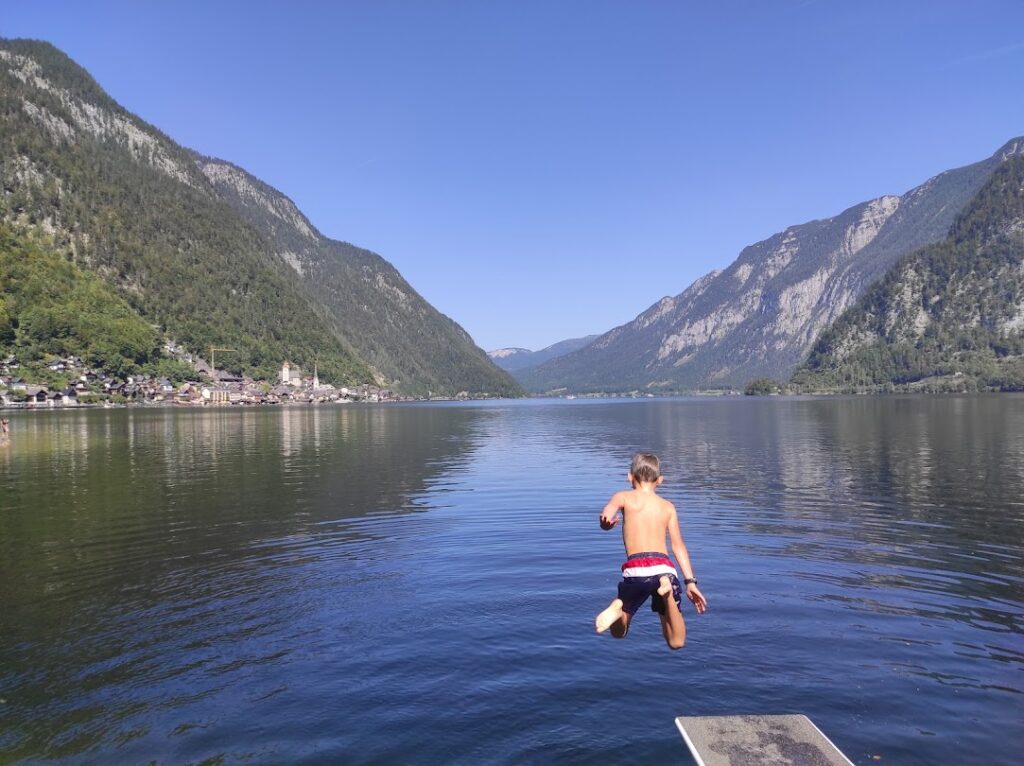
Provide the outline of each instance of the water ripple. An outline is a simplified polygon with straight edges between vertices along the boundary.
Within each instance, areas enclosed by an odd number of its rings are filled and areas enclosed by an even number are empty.
[[[1024,744],[1019,714],[1024,664],[1024,398],[996,397],[523,403],[192,412],[126,411],[13,416],[15,446],[0,464],[0,762],[19,762],[582,763],[681,757],[673,715],[805,711],[858,763],[932,764],[957,760],[1014,765]],[[592,635],[592,615],[614,595],[623,551],[616,533],[601,532],[595,520],[606,497],[622,487],[630,453],[641,446],[661,453],[667,476],[662,492],[680,508],[684,534],[712,610],[699,619],[689,611],[687,647],[670,654],[649,611],[639,614],[626,642]]]

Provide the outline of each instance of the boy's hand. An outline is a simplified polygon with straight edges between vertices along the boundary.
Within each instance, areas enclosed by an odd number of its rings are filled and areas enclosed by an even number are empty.
[[[694,606],[698,614],[703,614],[707,609],[707,601],[695,584],[691,583],[686,586],[686,593],[687,597]]]
[[[618,512],[617,510],[610,513],[603,511],[600,516],[600,525],[603,530],[610,530],[618,523]]]

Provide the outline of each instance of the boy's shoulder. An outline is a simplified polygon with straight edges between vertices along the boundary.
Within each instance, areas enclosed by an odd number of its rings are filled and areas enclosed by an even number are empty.
[[[631,502],[635,505],[641,505],[650,502],[651,494],[638,489],[621,490],[616,496],[628,503]],[[653,496],[655,507],[666,510],[671,512],[675,512],[675,507],[673,503],[655,492]]]

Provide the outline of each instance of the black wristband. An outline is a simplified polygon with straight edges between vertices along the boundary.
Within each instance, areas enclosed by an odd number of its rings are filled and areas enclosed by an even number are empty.
[[[684,578],[683,583],[685,584],[683,585],[695,584],[697,583],[697,579],[695,577],[691,578]]]

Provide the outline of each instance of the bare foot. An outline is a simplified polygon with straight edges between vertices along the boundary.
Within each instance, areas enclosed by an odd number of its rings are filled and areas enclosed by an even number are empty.
[[[672,593],[672,584],[670,578],[667,576],[662,576],[659,581],[658,594],[665,598]]]
[[[607,608],[597,615],[595,621],[596,633],[603,633],[622,617],[623,613],[622,607],[624,603],[619,599],[614,599]]]

